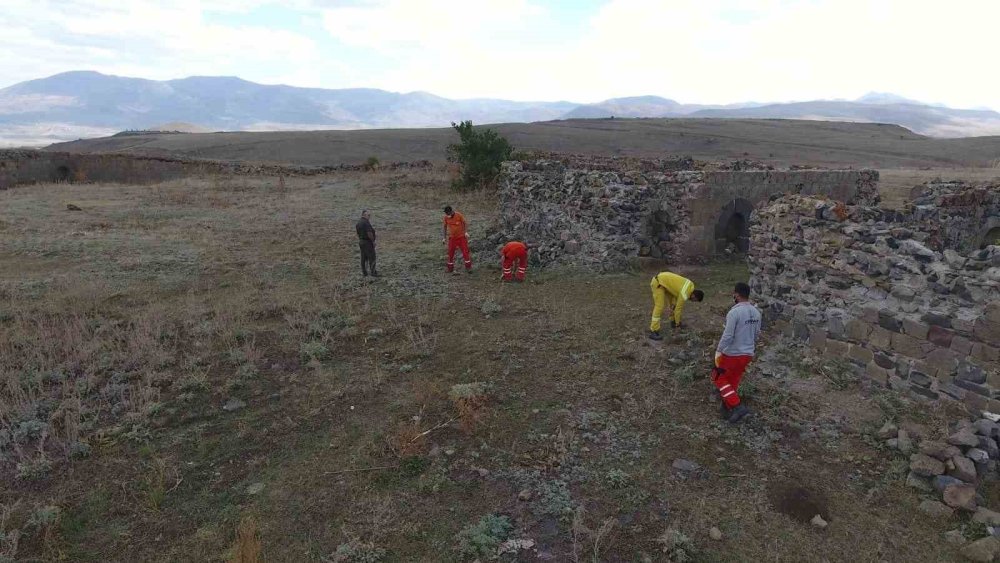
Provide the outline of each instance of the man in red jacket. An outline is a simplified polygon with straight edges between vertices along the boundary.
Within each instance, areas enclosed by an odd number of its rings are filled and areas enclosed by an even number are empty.
[[[504,246],[501,251],[503,272],[502,281],[511,281],[515,279],[519,282],[523,282],[526,276],[527,262],[527,253],[530,245],[519,241],[511,241]]]
[[[447,246],[447,257],[446,270],[449,274],[454,272],[454,256],[457,249],[462,252],[463,259],[466,272],[471,274],[472,270],[472,262],[468,245],[467,224],[463,215],[455,210],[450,206],[446,206],[444,209],[445,216],[443,222],[444,241]]]

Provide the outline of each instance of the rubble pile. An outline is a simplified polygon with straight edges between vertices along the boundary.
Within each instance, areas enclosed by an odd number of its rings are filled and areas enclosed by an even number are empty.
[[[996,215],[1000,185],[975,186],[951,184],[928,187],[929,193],[902,213],[864,206],[851,206],[821,197],[789,194],[756,211],[751,228],[751,285],[767,322],[774,328],[801,339],[830,356],[848,358],[874,381],[930,399],[948,397],[964,401],[972,410],[1000,412],[1000,246],[973,244],[976,233]]]

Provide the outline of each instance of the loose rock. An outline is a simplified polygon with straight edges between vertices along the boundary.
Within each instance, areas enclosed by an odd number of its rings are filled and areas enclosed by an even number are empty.
[[[984,507],[979,507],[973,516],[973,521],[993,526],[1000,526],[1000,513],[988,509]]]
[[[723,535],[721,531],[716,527],[712,527],[709,532],[710,538],[715,541],[719,541],[723,539]]]
[[[977,473],[975,464],[972,460],[964,456],[956,456],[951,459],[955,469],[948,470],[948,474],[962,481],[969,483],[975,483],[977,480]]]
[[[942,461],[950,459],[956,455],[961,455],[961,450],[955,446],[938,441],[925,441],[920,443],[919,448],[919,452]]]
[[[888,439],[897,437],[898,429],[897,425],[891,422],[886,422],[881,428],[878,432],[878,436],[883,439]]]
[[[915,474],[926,477],[931,477],[945,473],[945,465],[940,461],[924,454],[914,454],[910,456],[910,470]]]
[[[897,447],[903,454],[909,454],[913,452],[914,448],[914,444],[912,439],[906,430],[899,430],[897,440]]]
[[[813,526],[821,529],[826,528],[829,524],[820,516],[822,515],[816,514],[810,522]]]
[[[959,484],[957,485],[950,485],[945,488],[943,494],[944,503],[951,507],[969,511],[971,512],[977,510],[976,499],[976,490],[974,486],[967,484]]]
[[[241,409],[247,406],[245,402],[239,399],[235,398],[230,398],[222,407],[223,411],[232,412]]]
[[[1000,553],[1000,540],[990,536],[974,541],[962,549],[963,556],[972,561],[985,563],[992,562],[996,556]]]
[[[954,509],[940,502],[932,500],[925,500],[920,503],[919,508],[920,511],[934,518],[943,518],[950,517],[954,514]]]
[[[954,433],[947,439],[948,443],[957,446],[975,447],[979,445],[979,441],[974,431],[970,428],[966,428]]]

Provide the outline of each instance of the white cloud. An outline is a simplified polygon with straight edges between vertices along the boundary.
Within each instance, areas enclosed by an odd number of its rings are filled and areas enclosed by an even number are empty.
[[[68,70],[83,69],[161,79],[197,74],[239,75],[251,80],[331,87],[366,86],[401,91],[424,90],[450,97],[501,97],[515,99],[564,99],[587,102],[615,96],[657,94],[688,102],[780,101],[859,96],[870,90],[894,92],[915,99],[963,107],[988,106],[1000,109],[1000,74],[993,70],[998,51],[994,38],[1000,11],[998,0],[952,0],[946,4],[917,0],[609,0],[580,18],[567,8],[537,0],[103,0],[4,0],[0,16],[0,77],[10,83]],[[245,16],[266,5],[269,9],[298,11],[298,28],[293,17],[280,27]]]

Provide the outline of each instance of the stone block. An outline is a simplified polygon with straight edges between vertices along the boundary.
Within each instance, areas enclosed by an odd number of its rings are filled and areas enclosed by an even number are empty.
[[[953,469],[949,469],[947,474],[967,483],[975,483],[977,480],[977,473],[974,461],[967,457],[962,455],[957,455],[951,459]]]
[[[826,342],[826,355],[835,358],[847,358],[851,347],[849,343],[828,339]]]
[[[871,334],[869,338],[869,343],[874,347],[883,350],[891,349],[891,337],[893,333],[879,326],[874,326]]]
[[[889,376],[889,371],[873,362],[866,365],[866,375],[872,380],[884,386],[887,384]]]
[[[939,391],[944,394],[954,399],[963,401],[968,391],[952,383],[942,385],[939,384]]]
[[[984,317],[983,317],[976,320],[973,331],[974,336],[980,341],[993,343],[1000,342],[1000,323],[996,323],[988,320]]]
[[[988,404],[987,398],[976,393],[968,393],[964,400],[966,406],[977,411],[982,411],[986,409]]]
[[[858,319],[851,319],[845,324],[847,339],[857,342],[866,342],[872,331],[872,325]]]
[[[902,331],[902,322],[898,319],[888,310],[880,310],[878,313],[878,325],[891,332],[898,333]]]
[[[882,352],[878,352],[873,355],[874,363],[879,367],[886,369],[886,370],[895,369],[896,365],[896,362],[894,357],[888,354]]]
[[[984,311],[984,318],[991,322],[1000,324],[1000,302],[994,302],[996,301],[986,304]]]
[[[996,414],[1000,414],[1000,400],[992,399],[988,403],[988,411]]]
[[[919,399],[922,398],[928,399],[934,401],[938,400],[940,396],[936,391],[930,388],[920,387],[922,386],[911,385],[909,390],[912,392],[915,397]]]
[[[920,359],[925,357],[926,353],[921,345],[920,341],[910,336],[898,333],[892,335],[891,341],[892,349],[896,352],[907,357]]]
[[[880,310],[876,307],[871,306],[867,306],[862,309],[861,319],[871,324],[877,324],[879,321]]]
[[[943,501],[949,506],[973,512],[977,509],[976,500],[976,490],[974,486],[964,483],[962,484],[953,484],[946,487],[943,494]]]
[[[825,349],[827,339],[825,330],[817,328],[812,331],[809,338],[809,343],[812,348],[821,351]]]
[[[979,360],[987,362],[995,362],[1000,360],[1000,349],[991,345],[983,343],[974,343],[971,352],[972,357]]]
[[[928,353],[925,360],[933,368],[949,374],[953,373],[958,367],[958,356],[948,348],[938,348]]]
[[[972,353],[973,344],[972,341],[967,338],[953,334],[952,332],[952,338],[950,348],[958,354],[963,355],[968,355]]]
[[[957,367],[956,379],[970,382],[978,384],[984,384],[986,381],[986,373],[982,368],[975,364],[963,360]]]
[[[951,318],[944,313],[931,311],[922,315],[921,320],[931,325],[939,326],[945,328],[952,328]]]
[[[861,345],[852,345],[849,354],[849,358],[855,361],[861,365],[866,365],[874,361],[873,352]]]
[[[944,463],[939,460],[924,454],[919,453],[910,455],[910,470],[917,475],[924,477],[932,477],[944,474],[946,469]]]
[[[919,321],[913,320],[905,317],[902,321],[902,332],[917,339],[922,340],[926,339],[929,331],[929,325]]]
[[[952,322],[952,329],[958,334],[966,336],[971,336],[974,330],[975,320],[971,319],[954,318]]]
[[[955,379],[954,384],[959,387],[988,399],[992,397],[992,392],[990,388],[984,385],[975,383],[968,381],[959,379]]]
[[[928,388],[930,387],[932,382],[933,382],[933,378],[922,372],[914,370],[910,372],[909,379],[912,383],[921,387]]]
[[[952,343],[954,335],[953,331],[936,326],[930,326],[927,335],[927,340],[937,345],[948,349]]]

